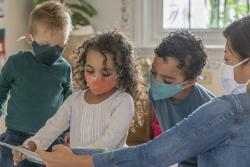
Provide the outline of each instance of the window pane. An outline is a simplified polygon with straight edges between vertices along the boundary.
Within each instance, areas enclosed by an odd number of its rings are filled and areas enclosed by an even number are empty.
[[[164,0],[163,3],[163,28],[174,28],[174,29],[179,27],[183,28],[187,28],[189,27],[188,14],[188,0]]]
[[[233,21],[247,14],[249,10],[249,4],[248,0],[163,0],[163,29],[173,29],[180,28],[189,29],[187,28],[194,29],[209,29],[213,28],[215,29],[224,27]]]

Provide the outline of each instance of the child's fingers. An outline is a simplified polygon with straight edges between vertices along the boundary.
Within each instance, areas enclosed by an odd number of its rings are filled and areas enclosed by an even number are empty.
[[[68,147],[70,146],[70,137],[67,133],[69,132],[65,133],[64,138],[64,145]]]
[[[21,158],[22,154],[20,152],[13,150],[12,149],[13,158]]]
[[[17,165],[22,161],[26,159],[26,158],[22,153],[15,150],[12,150],[13,158],[15,166],[16,165]]]
[[[25,158],[23,154],[19,152],[16,151],[11,153],[13,153],[13,158],[17,159],[21,159]]]
[[[25,156],[21,153],[16,151],[12,151],[13,155],[13,159],[14,163],[15,166],[19,164],[19,163],[25,159]]]

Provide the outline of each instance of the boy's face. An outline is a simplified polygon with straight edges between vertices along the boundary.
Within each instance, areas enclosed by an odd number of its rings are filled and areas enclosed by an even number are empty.
[[[33,37],[33,38],[38,44],[42,45],[53,46],[57,46],[64,47],[68,39],[68,35],[62,30],[50,30],[41,25],[37,25],[37,32]]]
[[[155,79],[162,83],[173,84],[181,83],[185,82],[185,76],[182,70],[178,68],[178,64],[179,64],[178,60],[172,57],[167,57],[165,61],[163,58],[156,56],[155,57],[152,64],[152,74],[154,75]]]

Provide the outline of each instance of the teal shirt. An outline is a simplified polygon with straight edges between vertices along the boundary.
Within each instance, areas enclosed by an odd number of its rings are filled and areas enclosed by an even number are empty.
[[[152,97],[150,92],[149,96],[152,103],[162,130],[167,130],[171,128],[181,121],[189,115],[199,107],[205,103],[209,101],[215,97],[211,92],[202,86],[196,83],[192,87],[192,89],[188,95],[183,99],[177,102],[173,101],[169,98],[164,99],[155,101]]]
[[[50,117],[54,115],[64,100],[71,92],[71,68],[68,62],[64,58],[59,58],[53,65],[49,66],[41,63],[34,57],[30,51],[22,51],[14,55],[10,56],[3,68],[0,77],[0,114],[2,113],[4,104],[7,99],[8,95],[10,95],[8,102],[7,109],[6,124],[7,128],[28,133],[36,133],[45,123]]]
[[[153,99],[150,92],[149,96],[152,103],[162,130],[165,131],[171,128],[181,121],[189,115],[199,107],[206,103],[215,97],[211,92],[202,86],[198,84],[193,84],[192,89],[188,95],[183,99],[181,101],[175,102],[168,98],[156,101]],[[197,167],[197,158],[194,157],[182,162],[180,162],[179,166],[182,167]]]

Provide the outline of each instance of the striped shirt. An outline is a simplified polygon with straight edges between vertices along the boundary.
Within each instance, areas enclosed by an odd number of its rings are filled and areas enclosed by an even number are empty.
[[[132,121],[134,114],[134,103],[132,98],[129,94],[124,92],[120,90],[118,90],[109,97],[103,101],[97,104],[90,104],[85,101],[84,97],[85,91],[76,92],[67,99],[54,116],[49,119],[46,123],[44,127],[39,130],[34,136],[25,141],[26,144],[29,141],[33,141],[38,146],[42,147],[43,149],[47,149],[60,134],[64,131],[70,127],[70,147],[73,148],[92,147],[105,148],[111,150],[118,148],[124,147],[126,144],[126,140],[130,123]]]

